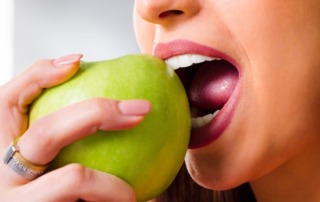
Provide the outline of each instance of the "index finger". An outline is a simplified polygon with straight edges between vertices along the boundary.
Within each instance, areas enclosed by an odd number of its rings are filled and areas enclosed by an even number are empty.
[[[56,60],[41,60],[36,62],[24,71],[11,81],[1,87],[1,94],[2,100],[7,102],[9,107],[15,106],[20,112],[25,113],[28,109],[28,105],[42,92],[43,88],[48,88],[63,82],[67,80],[71,77],[77,72],[82,54],[72,54],[60,58]]]

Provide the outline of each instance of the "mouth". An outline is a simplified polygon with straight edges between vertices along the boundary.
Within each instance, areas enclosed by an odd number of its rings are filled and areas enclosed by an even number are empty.
[[[191,47],[198,47],[196,54],[193,48],[191,52],[189,44],[183,53],[181,49],[177,49],[181,52],[174,52],[174,48],[171,49],[171,55],[164,59],[166,63],[174,69],[183,84],[188,96],[192,118],[192,128],[189,148],[194,149],[206,146],[221,136],[231,121],[236,103],[238,91],[240,73],[234,62],[229,57],[217,52],[216,50],[212,50],[209,55],[207,51],[203,51],[211,48],[201,46],[193,43]],[[160,49],[162,48],[158,48],[158,54]]]
[[[191,107],[192,123],[192,128],[199,128],[203,127],[212,121],[218,114],[230,97],[238,81],[239,75],[237,69],[229,62],[220,58],[214,58],[212,57],[194,54],[186,54],[173,57],[166,60],[166,63],[174,69],[182,82],[188,95],[189,101]]]

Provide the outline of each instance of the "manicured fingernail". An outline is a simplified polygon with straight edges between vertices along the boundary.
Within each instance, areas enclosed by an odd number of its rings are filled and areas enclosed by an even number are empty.
[[[77,62],[81,59],[83,55],[81,54],[69,54],[71,55],[67,55],[55,60],[54,63],[55,66],[58,67],[63,67],[68,65],[73,64]]]
[[[118,105],[118,107],[121,113],[125,115],[144,115],[151,111],[151,105],[149,101],[145,100],[127,100],[125,101],[121,101]]]

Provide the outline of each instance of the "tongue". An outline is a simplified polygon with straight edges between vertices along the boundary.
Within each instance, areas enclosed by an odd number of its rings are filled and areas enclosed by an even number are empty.
[[[190,84],[189,91],[189,99],[191,106],[196,108],[199,110],[208,112],[208,111],[212,112],[223,107],[231,95],[238,81],[238,72],[235,67],[231,64],[225,61],[216,61],[214,62],[207,62],[202,64],[196,74],[193,78]]]

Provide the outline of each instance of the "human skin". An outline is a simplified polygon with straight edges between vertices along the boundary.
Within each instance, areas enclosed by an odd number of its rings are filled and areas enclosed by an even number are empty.
[[[0,87],[0,138],[0,151],[4,153],[6,149],[16,136],[22,135],[17,144],[20,149],[21,155],[34,164],[43,165],[48,164],[56,155],[62,147],[99,130],[124,130],[133,127],[141,122],[146,114],[150,111],[150,103],[145,100],[137,100],[121,101],[98,98],[80,102],[48,115],[36,121],[28,127],[28,114],[29,104],[41,93],[43,89],[57,85],[71,78],[79,68],[81,54],[74,54],[65,56],[55,60],[51,59],[39,60],[9,82]],[[34,180],[28,180],[14,172],[1,161],[0,168],[0,197],[2,201],[32,201],[36,202],[76,201],[80,199],[84,201],[136,201],[135,194],[132,188],[124,181],[112,175],[85,167],[78,164],[71,164],[45,174]]]
[[[319,165],[319,115],[320,85],[318,79],[319,72],[320,22],[320,1],[286,0],[228,1],[218,0],[175,0],[135,0],[135,22],[137,37],[142,52],[152,53],[155,45],[177,39],[187,39],[216,49],[224,53],[236,61],[240,76],[234,111],[230,122],[219,137],[206,146],[189,150],[186,159],[189,171],[194,179],[200,184],[211,189],[228,189],[249,181],[258,201],[320,201],[318,190],[320,181],[318,171]],[[106,100],[91,100],[71,107],[46,118],[27,130],[27,122],[26,115],[29,103],[41,93],[42,88],[56,85],[70,78],[77,71],[80,55],[71,59],[42,60],[33,64],[22,74],[0,88],[0,128],[1,134],[0,149],[3,153],[14,137],[21,134],[25,135],[19,142],[22,154],[34,163],[48,163],[60,147],[85,135],[89,135],[90,131],[99,127],[106,129],[114,125],[107,125],[111,117],[100,117],[98,111],[118,112],[118,101]],[[46,174],[31,182],[24,180],[2,163],[0,167],[0,198],[4,201],[74,201],[81,199],[91,201],[108,201],[112,200],[133,201],[134,197],[131,187],[118,178],[77,165],[70,165]],[[72,131],[61,139],[41,139],[45,133],[44,126],[51,126],[59,127],[65,125],[64,131]],[[85,133],[74,131],[74,118],[80,118],[78,111],[82,111],[84,117],[94,117],[95,122],[84,123]],[[117,119],[114,115],[111,119],[120,121],[119,130],[138,124],[144,116],[129,120],[120,113]],[[97,105],[99,110],[91,111],[89,106]],[[57,116],[69,121],[55,122]],[[56,149],[51,150],[52,143],[56,143]]]
[[[195,42],[215,49],[231,58],[239,72],[239,76],[231,104],[234,112],[228,114],[231,118],[219,136],[206,145],[193,149],[189,149],[186,158],[187,168],[193,179],[202,186],[212,189],[219,190],[229,189],[240,185],[245,182],[249,182],[258,201],[320,201],[320,195],[318,188],[320,184],[320,175],[318,171],[320,164],[320,84],[319,80],[320,70],[320,1],[316,0],[259,0],[255,1],[237,0],[161,0],[135,0],[134,21],[137,40],[142,52],[154,54],[165,60],[180,53],[189,53],[183,51],[184,45],[175,42],[171,47],[169,42],[182,39]],[[164,50],[159,51],[159,44],[167,44]]]

